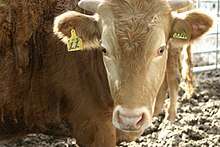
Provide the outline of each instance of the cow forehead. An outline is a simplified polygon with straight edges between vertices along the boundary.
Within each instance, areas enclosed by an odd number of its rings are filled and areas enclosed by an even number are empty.
[[[124,8],[127,9],[129,11],[131,11],[127,8],[129,7],[134,10],[139,11],[145,11],[147,7],[150,11],[150,9],[154,9],[156,8],[161,9],[159,8],[164,9],[164,8],[167,9],[168,6],[169,7],[170,7],[168,1],[164,0],[109,0],[109,4],[110,3],[115,6],[116,4],[119,8],[120,6],[123,10]],[[171,9],[169,8],[168,9]]]
[[[169,13],[171,10],[169,4],[164,0],[112,0],[111,3],[110,2],[112,12],[116,21],[121,21],[126,20],[130,18],[136,19],[138,20],[142,20],[142,22],[151,20],[152,18],[152,16],[154,16],[157,14],[162,14]]]
[[[146,41],[149,36],[151,30],[159,27],[163,29],[167,27],[162,26],[168,24],[163,22],[165,20],[162,16],[170,14],[170,8],[166,1],[154,0],[112,0],[111,6],[111,10],[114,18],[114,24],[115,30],[114,28],[118,41],[119,47],[122,49],[126,49],[143,48],[146,44],[145,40]]]

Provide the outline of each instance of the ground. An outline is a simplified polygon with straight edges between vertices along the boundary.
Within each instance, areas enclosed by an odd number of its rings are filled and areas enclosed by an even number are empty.
[[[28,134],[28,135],[21,137],[17,137],[10,140],[0,141],[0,147],[78,147],[80,146],[76,145],[76,140],[72,138],[62,138],[58,137],[50,136],[43,134]]]
[[[155,117],[153,124],[145,132],[143,136],[139,138],[136,142],[126,143],[122,143],[117,147],[174,147],[178,146],[183,147],[220,147],[220,70],[213,70],[196,75],[196,91],[193,97],[189,100],[183,99],[179,96],[178,103],[178,112],[176,121],[172,123],[164,121],[164,113],[160,114],[159,117]],[[59,138],[42,134],[29,134],[29,135],[4,142],[0,142],[0,147],[68,147],[77,147],[74,139],[68,138]]]

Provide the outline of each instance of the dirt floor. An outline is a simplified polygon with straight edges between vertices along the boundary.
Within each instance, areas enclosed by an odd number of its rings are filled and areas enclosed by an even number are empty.
[[[164,121],[164,114],[162,114],[158,117],[155,117],[153,124],[145,132],[143,136],[139,138],[136,142],[126,143],[122,143],[117,147],[184,147],[220,147],[220,70],[216,71],[211,71],[205,72],[196,76],[196,91],[194,96],[189,100],[178,98],[178,112],[176,121],[172,123]],[[41,134],[30,134],[24,137],[14,139],[8,142],[0,142],[0,147],[77,147],[74,139],[68,138],[58,138]]]
[[[0,147],[78,147],[80,146],[76,145],[76,140],[71,138],[59,138],[52,136],[50,136],[42,134],[30,134],[25,136],[11,139],[12,140],[7,140],[3,142],[0,142]]]

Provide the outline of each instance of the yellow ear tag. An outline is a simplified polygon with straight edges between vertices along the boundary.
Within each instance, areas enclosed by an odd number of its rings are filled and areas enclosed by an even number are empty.
[[[71,36],[68,41],[67,46],[69,52],[74,51],[78,51],[83,49],[83,43],[81,38],[77,36],[76,32],[73,28],[71,31]]]
[[[173,34],[173,38],[177,39],[186,40],[188,39],[187,35],[184,31],[183,33],[175,33]]]

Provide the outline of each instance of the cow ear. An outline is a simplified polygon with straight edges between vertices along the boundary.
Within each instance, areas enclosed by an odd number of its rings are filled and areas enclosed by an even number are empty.
[[[171,33],[172,43],[172,44],[176,44],[177,46],[181,46],[185,44],[188,44],[192,42],[200,37],[205,33],[212,27],[213,21],[210,17],[205,14],[198,12],[189,12],[184,19],[180,18],[175,18],[174,21]]]
[[[65,44],[67,44],[69,50],[73,49],[74,50],[80,50],[86,48],[94,48],[99,46],[99,41],[101,37],[100,32],[98,25],[98,23],[95,16],[87,15],[82,14],[74,11],[69,11],[60,15],[55,18],[54,23],[53,30],[55,35],[59,37]],[[75,44],[77,46],[71,46]]]

